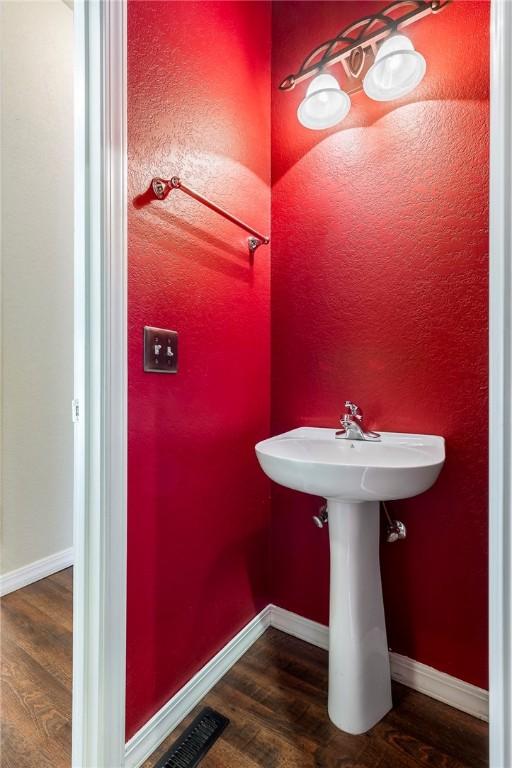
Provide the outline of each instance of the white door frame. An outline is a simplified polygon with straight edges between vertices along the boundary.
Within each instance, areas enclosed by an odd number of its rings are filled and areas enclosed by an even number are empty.
[[[73,670],[73,768],[117,768],[124,765],[125,728],[126,540],[126,466],[127,462],[126,413],[127,390],[126,337],[127,332],[126,289],[127,261],[126,240],[126,0],[75,0],[75,326],[75,397],[79,400],[80,415],[75,431],[75,496],[74,500],[75,556]]]
[[[126,236],[126,0],[75,0],[76,92],[75,255],[76,280],[75,299],[75,394],[82,410],[75,434],[75,551],[73,713],[73,768],[121,768],[124,764],[126,592],[126,499],[127,450],[126,293],[127,261]],[[490,622],[490,768],[512,766],[512,459],[512,148],[512,0],[491,0],[490,303]]]
[[[508,0],[491,0],[491,48],[490,52],[491,74],[490,93],[491,107],[490,200],[490,465],[489,474],[489,558],[490,722],[490,768],[504,768],[512,765],[512,451],[512,232],[512,3]]]

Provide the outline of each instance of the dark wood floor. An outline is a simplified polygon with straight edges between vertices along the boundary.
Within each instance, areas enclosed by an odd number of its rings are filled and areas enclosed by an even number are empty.
[[[201,702],[213,707],[231,719],[230,725],[201,764],[201,768],[487,768],[487,724],[401,686],[394,684],[394,709],[366,735],[352,736],[342,733],[329,722],[326,709],[327,653],[275,630],[268,630]],[[72,575],[69,569],[2,598],[2,674],[1,678],[2,768],[69,768],[71,743]],[[151,768],[198,711],[198,706],[143,767]]]
[[[231,723],[201,764],[201,768],[423,768],[483,768],[487,766],[487,724],[398,684],[393,685],[394,709],[368,733],[360,736],[345,735],[330,723],[326,709],[327,673],[327,653],[273,629],[269,629],[203,700],[201,706],[208,705],[227,716]],[[151,768],[199,710],[199,706],[150,759],[143,768]]]
[[[0,689],[1,703],[1,768],[71,768],[71,693],[72,671],[72,569],[70,568],[3,597],[1,601],[1,653],[2,657]]]

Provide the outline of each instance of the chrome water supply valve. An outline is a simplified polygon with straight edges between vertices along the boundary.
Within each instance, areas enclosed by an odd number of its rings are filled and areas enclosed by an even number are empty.
[[[325,504],[320,507],[318,514],[313,516],[313,520],[316,526],[321,529],[328,523],[328,519],[327,504]]]
[[[384,510],[387,519],[386,532],[386,541],[389,543],[393,543],[399,540],[405,539],[407,535],[406,527],[404,523],[398,520],[392,520],[387,509],[385,502],[382,502],[382,506]]]

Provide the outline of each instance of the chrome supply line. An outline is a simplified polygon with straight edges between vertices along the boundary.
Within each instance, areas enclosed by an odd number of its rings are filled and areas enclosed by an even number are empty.
[[[151,183],[151,187],[156,197],[160,200],[164,200],[173,189],[178,189],[223,217],[234,224],[247,232],[252,236],[248,238],[248,246],[251,257],[259,246],[269,244],[270,239],[245,223],[243,221],[216,204],[196,191],[184,184],[179,177],[175,176],[168,180],[160,178],[154,178]]]

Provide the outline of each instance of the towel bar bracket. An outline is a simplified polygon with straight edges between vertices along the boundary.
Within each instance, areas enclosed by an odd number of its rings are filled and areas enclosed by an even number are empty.
[[[156,197],[160,200],[162,200],[166,198],[170,191],[169,185],[163,180],[159,178],[152,179],[152,189]]]
[[[248,238],[248,243],[249,253],[251,257],[252,257],[257,249],[262,245],[267,244],[264,240],[252,236]]]

